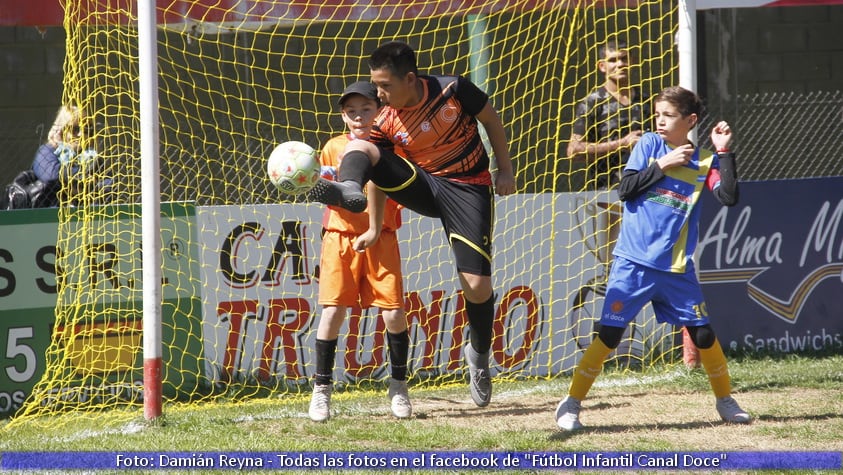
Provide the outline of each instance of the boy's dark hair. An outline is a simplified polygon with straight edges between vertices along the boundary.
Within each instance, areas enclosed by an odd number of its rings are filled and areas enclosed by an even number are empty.
[[[629,49],[627,43],[619,39],[614,38],[606,40],[598,49],[598,59],[602,60],[606,58],[608,51],[626,51]]]
[[[703,109],[702,102],[696,93],[679,86],[672,86],[664,89],[658,93],[653,102],[667,102],[674,106],[683,117],[687,117],[691,114],[697,114],[698,120],[702,117]]]
[[[387,69],[395,76],[402,77],[411,72],[418,75],[415,53],[413,49],[406,43],[399,41],[390,41],[380,46],[372,53],[368,62],[370,70],[378,70]]]

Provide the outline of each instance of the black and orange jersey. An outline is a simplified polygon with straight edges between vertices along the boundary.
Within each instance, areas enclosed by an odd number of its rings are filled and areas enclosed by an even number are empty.
[[[480,136],[475,116],[488,104],[489,96],[467,79],[460,76],[418,76],[424,86],[421,101],[412,107],[398,109],[388,106],[384,107],[376,120],[370,139],[374,143],[383,148],[389,149],[411,161],[430,174],[466,183],[486,185],[491,185],[491,175],[489,171],[489,157]]]

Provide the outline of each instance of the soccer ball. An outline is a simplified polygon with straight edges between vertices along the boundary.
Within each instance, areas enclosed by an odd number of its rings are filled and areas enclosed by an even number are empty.
[[[304,193],[313,188],[320,176],[320,164],[315,150],[305,143],[296,141],[289,141],[280,144],[273,149],[267,161],[267,171],[270,182],[283,192],[295,195]]]

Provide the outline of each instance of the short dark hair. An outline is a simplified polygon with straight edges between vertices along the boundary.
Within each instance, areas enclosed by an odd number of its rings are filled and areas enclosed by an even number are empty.
[[[611,38],[613,39],[609,39],[599,46],[598,53],[599,59],[604,59],[609,51],[627,51],[628,47],[627,43],[622,40],[615,38]]]
[[[390,41],[380,46],[372,53],[368,62],[370,70],[377,70],[388,69],[393,75],[401,77],[405,76],[410,73],[418,74],[415,53],[413,49],[406,43],[399,41]]]
[[[683,117],[687,117],[691,114],[696,114],[700,119],[703,112],[702,102],[697,94],[689,90],[679,86],[672,86],[663,89],[658,93],[653,102],[667,102],[674,106]]]

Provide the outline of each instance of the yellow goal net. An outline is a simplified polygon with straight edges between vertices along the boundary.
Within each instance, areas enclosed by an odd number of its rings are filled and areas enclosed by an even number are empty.
[[[611,37],[628,45],[633,86],[647,96],[678,81],[676,2],[660,0],[374,0],[159,0],[156,7],[160,136],[163,360],[163,392],[166,403],[207,401],[224,398],[307,393],[314,370],[314,343],[320,308],[316,304],[322,206],[280,193],[265,178],[266,159],[275,145],[288,140],[302,141],[316,148],[344,130],[335,102],[346,84],[368,78],[367,57],[382,42],[397,39],[414,46],[422,74],[463,74],[488,93],[505,124],[516,172],[518,194],[497,199],[493,275],[496,292],[492,371],[495,378],[545,378],[569,374],[591,337],[602,300],[607,257],[601,254],[601,228],[586,164],[566,155],[577,103],[605,80],[597,66],[600,46]],[[83,146],[97,151],[97,163],[69,163],[84,174],[59,210],[55,260],[57,301],[42,374],[15,415],[20,421],[66,409],[136,416],[143,397],[141,179],[137,6],[134,1],[66,0],[65,103],[79,106],[86,129]],[[442,384],[466,378],[462,352],[466,337],[464,304],[450,254],[438,222],[405,210],[400,236],[411,339],[410,384]],[[334,380],[348,388],[370,387],[388,376],[384,329],[375,309],[353,309],[342,328]],[[682,359],[675,330],[658,325],[648,308],[637,318],[612,361],[624,367],[639,368]]]

